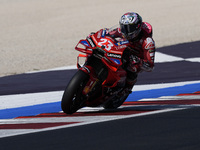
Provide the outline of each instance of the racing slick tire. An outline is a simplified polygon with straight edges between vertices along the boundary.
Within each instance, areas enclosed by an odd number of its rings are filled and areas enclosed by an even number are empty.
[[[82,107],[83,107],[84,100],[84,96],[82,95],[82,91],[84,88],[89,78],[89,75],[84,72],[80,70],[78,70],[70,81],[65,90],[63,94],[61,103],[61,107],[64,113],[68,114],[72,114],[76,112],[76,111]]]

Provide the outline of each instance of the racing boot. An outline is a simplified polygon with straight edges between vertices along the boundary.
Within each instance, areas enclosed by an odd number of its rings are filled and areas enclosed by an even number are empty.
[[[124,87],[118,94],[118,96],[121,96],[119,97],[132,93],[133,86],[134,86],[137,80],[137,78],[133,80],[128,78],[127,77],[126,83]]]
[[[132,91],[132,89],[135,84],[137,81],[137,73],[136,72],[128,71],[127,69],[127,77],[125,87],[128,91],[130,94]]]
[[[134,86],[137,81],[137,78],[133,80],[131,79],[127,79],[125,87],[127,90],[127,91],[129,94],[132,93],[132,90]]]

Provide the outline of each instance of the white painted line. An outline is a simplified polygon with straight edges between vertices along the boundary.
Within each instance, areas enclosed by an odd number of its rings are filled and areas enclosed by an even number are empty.
[[[51,92],[47,92],[23,94],[11,95],[0,96],[0,101],[1,105],[0,106],[0,111],[1,109],[16,108],[26,106],[30,106],[40,104],[50,103],[55,102],[60,102],[64,91],[55,91]],[[176,87],[185,85],[190,84],[200,83],[200,81],[190,81],[186,82],[169,83],[157,84],[139,85],[135,85],[133,89],[133,91],[142,91],[156,89],[160,89],[170,87]],[[93,107],[92,109],[94,109]]]
[[[184,59],[180,57],[173,56],[166,54],[164,54],[160,52],[156,52],[155,57],[155,63],[159,63],[170,62],[179,61],[183,61]]]
[[[108,116],[101,119],[95,120],[91,119],[90,121],[86,122],[72,124],[60,126],[47,128],[43,129],[29,130],[20,130],[20,132],[13,132],[9,133],[7,131],[5,135],[5,133],[0,134],[0,138],[13,136],[18,135],[33,133],[37,133],[40,132],[53,130],[66,128],[85,125],[91,124],[104,122],[117,120],[121,119],[125,119],[130,118],[139,117],[143,116],[156,114],[168,112],[180,110],[187,109],[185,108],[173,108],[171,109],[166,109],[160,110],[149,112],[136,114],[128,115],[124,116],[126,115],[116,116],[108,117]],[[93,119],[93,116],[92,117]]]
[[[195,57],[197,58],[192,58],[184,59],[187,61],[196,62],[200,62],[200,57]]]
[[[193,84],[200,83],[200,80],[196,81],[190,81],[182,82],[168,83],[151,84],[143,85],[136,85],[134,86],[132,91],[141,91],[148,90],[159,89],[171,87],[184,86],[184,85]]]
[[[77,66],[75,65],[71,65],[73,66],[66,66],[60,67],[49,69],[44,70],[34,71],[27,72],[27,74],[34,73],[44,72],[51,71],[59,71],[64,70],[77,69]]]
[[[161,101],[176,100],[193,100],[200,99],[200,95],[191,95],[187,96],[164,96],[157,98],[152,98],[142,99],[138,101]]]
[[[50,92],[36,93],[26,94],[10,95],[0,96],[0,110],[3,109],[14,108],[26,106],[30,106],[40,104],[55,102],[61,101],[62,96],[63,92],[64,91],[56,91],[54,92]]]

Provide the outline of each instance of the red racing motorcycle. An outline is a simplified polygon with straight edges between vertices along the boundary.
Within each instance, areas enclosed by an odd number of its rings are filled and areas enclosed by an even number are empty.
[[[126,86],[127,71],[124,69],[127,62],[124,58],[126,51],[130,50],[128,46],[130,42],[126,41],[121,41],[114,39],[107,35],[107,29],[102,29],[97,32],[92,34],[85,39],[79,41],[75,48],[77,50],[86,54],[80,54],[77,58],[77,64],[78,70],[68,84],[64,92],[61,103],[62,110],[67,114],[72,114],[81,108],[86,106],[91,107],[95,107],[102,106],[106,109],[112,109],[117,108],[122,105],[127,98],[130,92]],[[83,66],[80,65],[79,59],[83,57],[86,59]]]

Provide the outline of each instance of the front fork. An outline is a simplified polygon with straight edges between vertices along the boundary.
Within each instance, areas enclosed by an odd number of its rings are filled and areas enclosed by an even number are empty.
[[[87,62],[88,55],[86,54],[87,55],[81,54],[79,54],[77,58],[77,67],[80,71],[81,70],[90,76],[89,80],[82,92],[84,93],[82,94],[87,96],[89,92],[90,93],[92,91],[95,86],[99,81],[99,79],[94,75],[95,73],[92,67],[88,65],[85,65],[86,60]],[[82,61],[80,64],[80,58],[84,58],[85,59],[83,63]]]
[[[77,58],[77,66],[79,70],[81,70],[90,76],[89,82],[88,82],[83,91],[83,94],[87,95],[89,93],[95,90],[96,84],[97,86],[101,86],[100,84],[104,83],[103,82],[107,77],[107,69],[103,63],[102,64],[101,60],[93,56],[86,54],[79,54]],[[81,59],[84,58],[84,63],[83,61],[81,66],[80,62],[80,58]],[[100,85],[97,85],[98,84]]]

